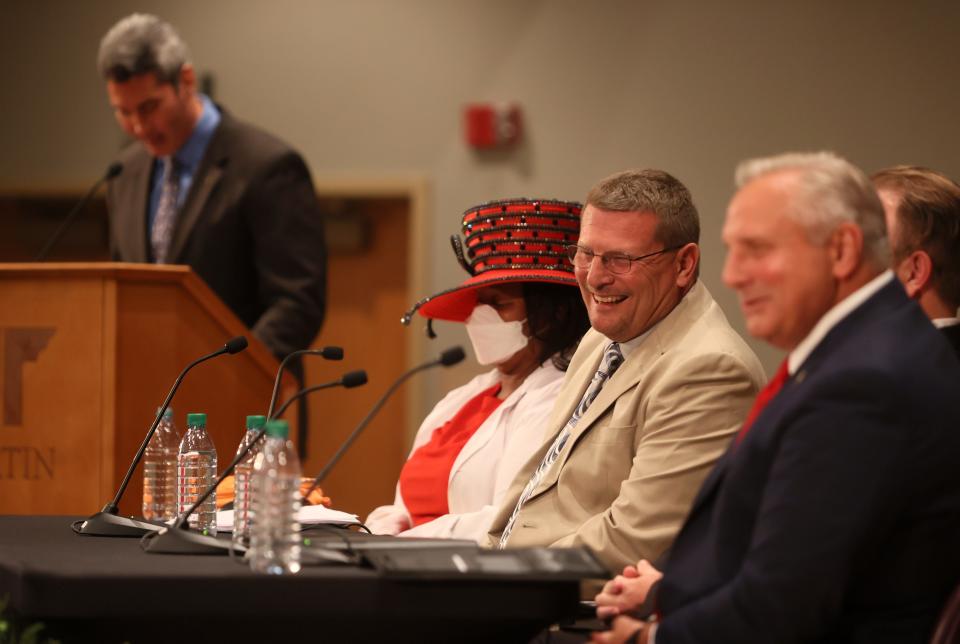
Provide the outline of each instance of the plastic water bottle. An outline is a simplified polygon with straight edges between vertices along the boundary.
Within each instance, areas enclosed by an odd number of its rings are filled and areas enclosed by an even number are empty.
[[[143,464],[143,493],[142,514],[145,519],[159,521],[168,521],[177,517],[177,461],[180,438],[173,422],[173,410],[167,407],[144,453]]]
[[[178,464],[178,497],[180,514],[190,508],[216,479],[217,463],[217,453],[212,440],[206,430],[206,413],[192,413],[187,415],[187,430],[179,445]],[[216,512],[215,491],[207,499],[189,518],[189,526],[207,534],[216,534]]]
[[[288,439],[289,429],[286,421],[279,420],[266,422],[266,443],[254,462],[253,485],[253,516],[250,532],[251,543],[247,553],[252,571],[270,574],[297,573],[300,569],[300,527],[296,517],[300,506],[300,465],[294,446]]]
[[[262,449],[264,441],[260,440],[235,467],[234,472],[235,488],[234,509],[234,519],[232,539],[235,546],[245,546],[249,543],[250,533],[251,500],[252,496],[251,479],[255,457]],[[237,456],[257,437],[266,420],[265,416],[259,415],[251,415],[246,418],[246,432],[237,449]]]

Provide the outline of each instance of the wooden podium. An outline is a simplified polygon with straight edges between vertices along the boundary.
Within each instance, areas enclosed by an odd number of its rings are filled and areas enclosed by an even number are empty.
[[[220,348],[232,336],[246,335],[251,346],[238,355],[224,355],[197,366],[186,378],[171,404],[178,430],[184,432],[186,412],[207,412],[208,429],[216,445],[221,469],[232,459],[245,427],[245,415],[266,413],[278,362],[189,267],[114,263],[63,264],[0,264],[0,350],[3,396],[0,412],[0,514],[92,514],[110,501],[175,377],[190,361]],[[120,506],[122,514],[141,514],[142,474],[138,467]]]

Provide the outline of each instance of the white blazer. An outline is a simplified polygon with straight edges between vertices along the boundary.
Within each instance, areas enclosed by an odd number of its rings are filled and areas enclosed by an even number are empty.
[[[364,522],[373,533],[415,537],[440,537],[484,541],[494,515],[517,472],[543,442],[546,424],[563,381],[564,372],[557,370],[548,359],[545,364],[529,375],[518,389],[502,402],[466,443],[454,462],[448,480],[448,514],[411,529],[411,518],[403,502],[398,483],[394,504],[375,508]],[[427,416],[418,430],[411,452],[428,442],[433,432],[456,414],[469,400],[499,381],[499,371],[492,370],[449,392]]]

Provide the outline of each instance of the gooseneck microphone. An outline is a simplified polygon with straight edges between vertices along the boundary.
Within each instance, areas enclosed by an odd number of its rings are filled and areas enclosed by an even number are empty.
[[[154,420],[126,473],[113,499],[103,507],[101,511],[82,521],[75,522],[72,529],[79,534],[102,536],[140,536],[145,533],[158,530],[164,525],[118,515],[118,505],[128,485],[131,478],[173,397],[185,376],[191,369],[201,363],[224,354],[236,354],[247,348],[248,342],[244,336],[238,336],[231,339],[220,349],[193,361],[180,373],[160,407]]]
[[[236,466],[265,435],[266,427],[260,429],[253,439],[244,449],[240,451],[217,478],[186,511],[180,514],[170,528],[163,527],[159,531],[147,534],[141,542],[142,549],[147,552],[165,554],[214,554],[229,550],[230,546],[214,537],[190,531],[187,523],[190,516],[216,489],[224,479],[231,474]],[[295,351],[285,357],[278,368],[274,389],[267,418],[272,419],[276,417],[273,411],[283,370],[290,359],[298,355],[319,355],[329,360],[342,360],[344,351],[339,347],[326,347],[322,349],[311,349]],[[351,372],[337,380],[308,388],[311,392],[337,386],[353,387],[364,384],[366,380],[366,372]],[[291,402],[309,392],[305,389],[299,391],[286,402],[283,409]]]
[[[95,182],[87,193],[74,207],[65,217],[58,228],[35,257],[33,261],[38,262],[42,261],[46,258],[50,251],[66,231],[72,224],[85,206],[90,200],[103,183],[116,177],[123,171],[123,164],[119,162],[114,162],[107,169],[103,176]]]
[[[301,355],[319,355],[328,360],[342,360],[344,355],[341,347],[330,346],[320,349],[306,349],[294,351],[283,358],[277,372],[267,415],[268,420],[274,417],[273,412],[277,400],[282,374],[290,360]]]
[[[292,404],[304,396],[317,391],[328,388],[338,386],[342,386],[345,388],[353,388],[367,383],[368,379],[366,371],[361,370],[346,373],[338,380],[301,389],[280,405],[271,418],[276,419],[282,417],[287,408]]]
[[[455,346],[443,351],[437,359],[420,364],[403,373],[385,392],[347,438],[325,466],[321,470],[314,480],[310,488],[303,494],[303,498],[309,498],[310,494],[316,489],[378,412],[386,401],[400,385],[412,376],[417,373],[436,366],[442,366],[446,367],[454,365],[462,361],[465,356],[463,348],[459,346]]]

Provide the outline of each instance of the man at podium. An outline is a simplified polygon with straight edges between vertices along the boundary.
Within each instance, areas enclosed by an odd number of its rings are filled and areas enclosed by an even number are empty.
[[[118,261],[188,264],[278,357],[310,345],[320,327],[324,313],[326,258],[322,220],[309,172],[300,154],[269,134],[236,118],[197,89],[197,78],[186,46],[172,26],[152,15],[133,14],[117,22],[100,42],[98,63],[117,122],[128,135],[138,140],[120,153],[121,172],[110,184],[107,195],[112,257]]]

